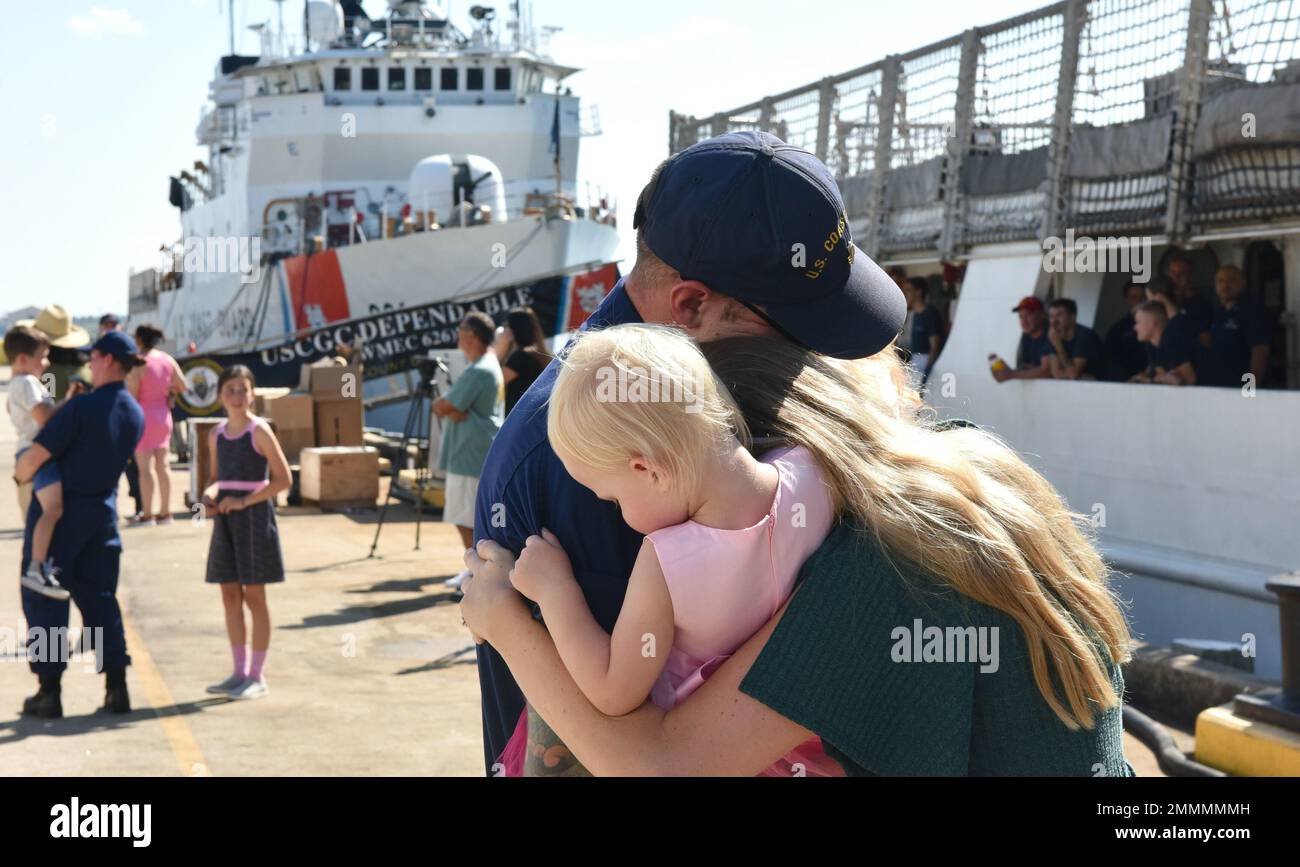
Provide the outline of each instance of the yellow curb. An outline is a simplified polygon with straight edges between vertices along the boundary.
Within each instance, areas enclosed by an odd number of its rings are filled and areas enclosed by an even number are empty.
[[[1196,752],[1195,757],[1197,761],[1236,776],[1300,776],[1300,734],[1265,723],[1236,716],[1228,705],[1203,710],[1198,716],[1195,729]]]
[[[185,719],[175,708],[175,702],[147,647],[123,610],[122,614],[129,654],[137,675],[143,686],[153,711],[158,718],[174,755],[179,764],[182,777],[211,777],[212,773]]]

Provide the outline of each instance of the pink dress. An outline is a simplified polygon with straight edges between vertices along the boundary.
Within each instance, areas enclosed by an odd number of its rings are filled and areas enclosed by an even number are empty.
[[[717,529],[689,521],[648,534],[661,566],[674,609],[675,641],[649,699],[666,710],[676,705],[698,688],[722,663],[775,615],[792,593],[802,565],[828,535],[833,518],[832,500],[814,457],[804,448],[783,448],[765,454],[761,460],[777,467],[780,482],[768,514],[754,526],[736,530]],[[844,776],[841,766],[825,754],[817,737],[803,744],[760,775],[773,776]],[[521,776],[526,745],[526,712],[500,759],[506,776]]]
[[[173,423],[169,399],[173,373],[173,362],[170,356],[160,350],[150,350],[146,356],[146,364],[142,371],[138,400],[144,412],[145,423],[143,432],[136,451],[151,451],[169,446]]]

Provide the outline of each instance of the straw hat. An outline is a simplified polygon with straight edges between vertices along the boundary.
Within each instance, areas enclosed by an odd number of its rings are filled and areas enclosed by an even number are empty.
[[[52,347],[63,348],[81,348],[90,343],[90,336],[86,330],[74,324],[72,316],[61,305],[51,304],[46,306],[34,320],[21,320],[15,324],[35,328],[46,334]]]

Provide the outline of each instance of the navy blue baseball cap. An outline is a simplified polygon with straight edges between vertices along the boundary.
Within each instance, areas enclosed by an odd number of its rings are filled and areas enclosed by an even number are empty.
[[[840,358],[860,358],[876,354],[897,338],[906,315],[906,301],[898,285],[874,262],[854,246],[845,206],[831,172],[813,155],[764,132],[740,131],[699,142],[668,159],[641,193],[633,222],[649,250],[688,280],[695,280],[746,305],[792,340],[823,354]]]
[[[132,338],[124,332],[115,330],[104,333],[94,344],[91,349],[110,356],[120,361],[124,361],[138,355],[138,347]]]

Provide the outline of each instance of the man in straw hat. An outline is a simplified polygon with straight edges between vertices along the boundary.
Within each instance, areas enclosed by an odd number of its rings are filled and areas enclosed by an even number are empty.
[[[90,374],[85,367],[85,357],[79,352],[92,341],[87,331],[74,323],[72,315],[60,305],[50,304],[43,308],[35,319],[20,320],[16,325],[32,327],[45,334],[49,338],[50,354],[49,372],[55,375],[54,396],[56,400],[63,400],[74,377],[87,382]]]

